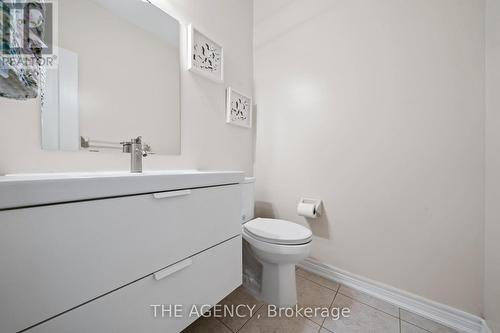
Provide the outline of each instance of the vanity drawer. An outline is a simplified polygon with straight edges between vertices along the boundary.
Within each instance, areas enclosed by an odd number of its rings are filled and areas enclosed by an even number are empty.
[[[6,333],[19,331],[141,278],[240,234],[241,226],[239,221],[241,189],[239,185],[225,186],[142,195],[4,211],[0,211],[0,331]]]
[[[197,318],[188,316],[193,305],[215,304],[241,284],[241,236],[237,237],[175,265],[158,280],[152,275],[78,308],[31,329],[28,333],[106,333],[111,332],[122,333],[153,332],[170,333],[180,332]],[[153,316],[154,312],[151,305],[176,305],[180,305],[183,316],[179,318],[161,317],[161,310],[157,308],[158,318]]]

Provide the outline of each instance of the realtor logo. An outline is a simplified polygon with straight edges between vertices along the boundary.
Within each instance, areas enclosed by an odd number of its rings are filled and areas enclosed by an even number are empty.
[[[53,55],[56,34],[55,13],[55,2],[43,0],[15,0],[5,1],[1,0],[0,32],[1,36],[1,46],[0,50],[2,57],[14,56],[35,57],[40,61],[40,58]]]

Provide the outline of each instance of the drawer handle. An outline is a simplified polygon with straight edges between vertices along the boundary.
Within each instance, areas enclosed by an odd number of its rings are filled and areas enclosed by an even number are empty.
[[[191,190],[185,190],[181,191],[167,192],[154,193],[153,196],[156,199],[170,198],[184,196],[189,195],[191,194]]]
[[[193,259],[189,258],[188,259],[173,265],[162,270],[158,272],[154,273],[154,278],[158,281],[163,279],[190,266],[192,265],[192,260]]]

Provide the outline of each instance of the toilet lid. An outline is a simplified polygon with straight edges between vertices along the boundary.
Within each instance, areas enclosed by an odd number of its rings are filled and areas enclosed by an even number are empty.
[[[304,244],[310,242],[312,238],[312,232],[308,229],[298,224],[289,221],[274,219],[268,219],[258,218],[244,224],[245,230],[252,236],[263,241],[270,243],[288,245],[293,245]]]

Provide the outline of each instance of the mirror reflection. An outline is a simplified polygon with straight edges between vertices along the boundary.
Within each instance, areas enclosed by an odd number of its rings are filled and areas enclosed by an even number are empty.
[[[71,151],[82,149],[93,151],[121,151],[121,142],[140,136],[151,152],[159,154],[180,154],[180,91],[179,22],[158,8],[146,2],[135,0],[65,0],[58,2],[58,46],[57,51],[58,67],[47,68],[41,84],[42,132],[42,145],[44,149]]]

